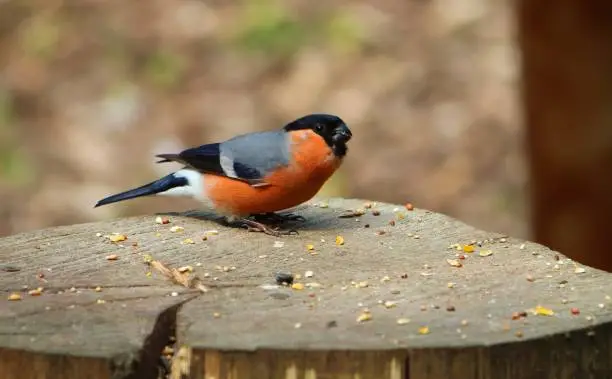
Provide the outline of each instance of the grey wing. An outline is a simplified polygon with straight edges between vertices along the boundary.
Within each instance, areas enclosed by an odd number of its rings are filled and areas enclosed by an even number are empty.
[[[266,185],[264,178],[274,170],[280,167],[287,166],[290,161],[289,135],[283,131],[270,131],[248,134],[235,137],[222,143],[220,147],[220,163],[227,176],[246,181],[255,186],[261,186]]]

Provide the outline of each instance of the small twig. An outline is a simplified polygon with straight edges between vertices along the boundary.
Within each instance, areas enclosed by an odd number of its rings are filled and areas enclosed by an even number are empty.
[[[203,293],[208,292],[208,288],[204,286],[201,279],[197,276],[190,277],[189,273],[182,273],[178,270],[174,268],[168,266],[159,261],[155,260],[149,256],[145,256],[145,262],[163,275],[171,281],[176,284],[178,284],[191,289],[196,289]]]

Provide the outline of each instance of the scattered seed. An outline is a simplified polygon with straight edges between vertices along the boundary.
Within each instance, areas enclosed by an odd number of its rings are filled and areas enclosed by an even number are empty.
[[[219,233],[219,231],[217,230],[208,230],[204,232],[204,235],[211,236],[220,234]]]
[[[409,211],[415,210],[414,209],[414,207],[412,203],[409,202],[405,204],[405,208]]]
[[[106,260],[111,261],[115,261],[119,259],[119,256],[116,254],[113,254],[106,256]]]
[[[408,318],[398,318],[400,319],[396,319],[398,320],[396,321],[398,325],[404,325],[410,323],[410,319]]]
[[[295,323],[294,326],[295,329],[298,329],[302,327],[302,324],[298,322],[299,323]]]
[[[464,245],[462,248],[463,251],[467,253],[473,253],[475,249],[473,245]]]
[[[108,237],[110,241],[115,243],[118,242],[125,241],[127,238],[128,237],[122,234],[114,233],[108,236]]]
[[[418,333],[422,335],[425,335],[430,333],[430,331],[428,327],[427,326],[423,326],[418,329]]]
[[[524,335],[522,331],[517,331],[516,330],[515,335],[517,338],[522,338]]]
[[[582,267],[576,267],[574,272],[578,274],[583,273],[587,272],[586,271],[586,269]]]
[[[420,309],[421,311],[425,311],[427,310],[427,306],[425,305],[420,305]]]
[[[8,300],[11,301],[17,301],[22,300],[22,296],[18,293],[12,293],[8,296]]]
[[[369,283],[366,281],[362,281],[356,284],[357,289],[358,288],[365,288],[369,286]]]
[[[178,268],[179,273],[193,272],[193,267],[189,265],[187,265]]]
[[[343,245],[344,243],[344,238],[341,236],[336,236],[336,237],[335,241],[336,245]]]
[[[278,248],[280,248],[284,247],[284,242],[282,241],[275,241],[273,247]]]
[[[158,224],[166,224],[170,223],[169,219],[165,218],[162,218],[161,216],[157,216],[159,217],[156,217],[155,222]]]
[[[39,287],[39,288],[31,290],[27,293],[31,296],[38,296],[42,295],[43,288],[41,287]]]
[[[364,203],[364,208],[367,209],[371,209],[373,206],[373,204],[368,202],[369,203]]]
[[[537,315],[550,316],[554,315],[554,311],[550,309],[537,305],[533,311],[534,314]]]
[[[535,280],[535,278],[531,275],[527,275],[526,278],[526,280],[530,282],[534,282]]]
[[[454,312],[456,310],[455,306],[451,305],[448,305],[446,309],[446,310],[450,312]]]
[[[465,319],[461,321],[461,325],[463,326],[467,326],[469,322],[467,321],[469,320],[465,320]]]
[[[447,284],[447,288],[453,288],[455,287],[455,283],[451,282],[450,282],[448,283]]]
[[[170,229],[171,232],[180,232],[184,231],[184,228],[181,226],[172,226]]]
[[[455,267],[461,267],[463,266],[462,263],[455,259],[448,259],[446,260],[449,265]]]
[[[483,257],[487,257],[492,255],[494,253],[490,250],[482,250],[479,252],[479,256]]]
[[[519,248],[520,250],[524,250],[526,246],[524,243],[520,245]]]
[[[94,291],[97,292],[102,292],[102,288],[100,286],[96,286],[98,287],[95,287]]]
[[[390,309],[388,308],[392,308],[396,306],[396,303],[392,301],[385,301],[383,304],[385,308]]]
[[[185,245],[188,244],[195,244],[195,242],[190,238],[188,238],[181,241],[181,244]]]
[[[386,234],[386,232],[382,230],[378,230],[377,232],[376,230],[376,235],[380,235],[379,236]]]
[[[314,249],[314,245],[312,244],[308,244],[307,243],[306,248],[309,251],[313,251]]]
[[[370,320],[372,319],[372,315],[370,311],[365,310],[357,317],[356,321],[362,323],[360,322],[365,322]]]
[[[329,207],[328,203],[322,202],[317,205],[321,208],[327,208]]]
[[[295,283],[291,285],[291,288],[295,290],[303,290],[304,288],[304,284],[300,283]]]
[[[605,304],[601,303],[597,305],[599,306],[598,307],[601,309],[605,308]]]
[[[314,275],[313,271],[307,271],[304,273],[304,277],[307,278],[312,278]]]

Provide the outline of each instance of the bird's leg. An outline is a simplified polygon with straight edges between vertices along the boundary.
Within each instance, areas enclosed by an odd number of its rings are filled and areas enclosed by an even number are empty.
[[[282,214],[271,212],[260,214],[252,215],[256,220],[267,221],[278,223],[282,223],[288,221],[306,222],[306,219],[302,216],[289,213],[287,214]]]
[[[257,221],[245,218],[240,219],[227,221],[227,225],[233,226],[242,227],[246,228],[248,232],[262,232],[268,235],[275,236],[289,235],[298,234],[298,232],[292,229],[288,230],[282,230],[278,228],[273,228],[262,223]]]

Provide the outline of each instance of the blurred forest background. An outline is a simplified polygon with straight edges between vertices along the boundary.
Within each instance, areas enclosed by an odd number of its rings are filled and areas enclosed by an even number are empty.
[[[327,194],[403,203],[409,201],[419,207],[445,213],[482,228],[528,237],[525,171],[523,157],[522,126],[518,106],[518,70],[510,1],[460,0],[371,0],[367,1],[249,0],[152,0],[148,1],[90,0],[0,0],[0,236],[55,225],[92,221],[128,215],[195,208],[196,202],[147,198],[93,210],[93,204],[103,196],[147,182],[178,166],[154,164],[153,155],[224,139],[243,132],[276,128],[306,113],[325,112],[341,115],[355,133],[343,168],[322,191]]]

